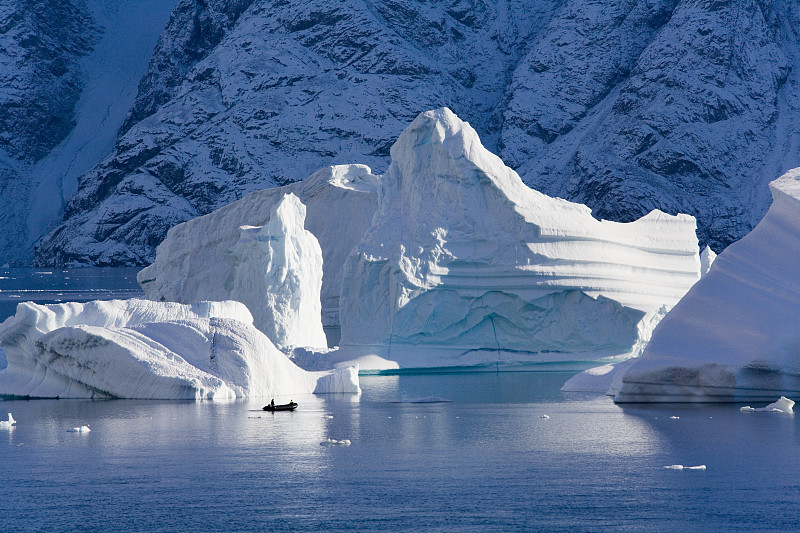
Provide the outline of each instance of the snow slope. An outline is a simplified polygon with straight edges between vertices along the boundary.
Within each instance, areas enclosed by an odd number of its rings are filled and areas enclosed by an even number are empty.
[[[720,254],[715,260],[709,273],[701,279],[660,323],[641,358],[632,363],[622,377],[621,388],[614,398],[618,402],[711,401],[772,401],[781,396],[796,397],[800,394],[800,334],[796,328],[800,318],[800,292],[797,287],[800,276],[800,169],[794,169],[771,183],[773,202],[766,216],[752,232]]]
[[[0,324],[0,346],[5,350],[8,366],[0,372],[0,395],[25,397],[179,399],[223,399],[317,392],[360,392],[356,368],[310,373],[298,368],[252,325],[252,317],[245,306],[237,302],[202,302],[191,306],[133,299],[49,305],[19,304],[16,315]]]

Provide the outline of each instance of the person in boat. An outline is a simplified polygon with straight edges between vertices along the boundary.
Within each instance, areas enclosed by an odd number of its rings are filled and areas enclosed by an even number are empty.
[[[272,399],[270,404],[272,408],[273,407],[274,409],[275,404],[274,399]]]

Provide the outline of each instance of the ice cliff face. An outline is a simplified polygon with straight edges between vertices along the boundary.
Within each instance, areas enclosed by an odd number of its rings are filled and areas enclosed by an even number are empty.
[[[325,326],[339,326],[339,296],[342,280],[342,269],[345,259],[369,226],[377,204],[376,186],[379,178],[371,174],[370,169],[362,165],[342,165],[322,169],[303,180],[282,187],[261,190],[205,216],[190,220],[171,229],[166,238],[158,247],[155,263],[139,272],[137,278],[149,299],[190,303],[203,300],[225,300],[235,298],[232,282],[236,275],[237,264],[231,260],[231,252],[241,237],[240,226],[265,226],[270,222],[274,209],[286,194],[294,195],[306,206],[305,229],[312,233],[321,246],[323,271],[321,291],[322,321]],[[261,313],[265,301],[252,294],[241,301],[249,304],[254,315]]]
[[[420,114],[391,148],[392,164],[380,181],[378,207],[371,225],[345,263],[340,301],[342,334],[339,358],[356,360],[370,369],[376,360],[364,361],[363,357],[384,359],[387,367],[444,366],[515,360],[527,361],[554,360],[591,352],[608,356],[630,354],[641,340],[646,340],[653,318],[675,304],[698,278],[700,265],[694,218],[685,215],[673,216],[655,211],[637,221],[625,224],[594,219],[587,207],[547,196],[527,187],[513,170],[483,147],[475,131],[446,108]]]
[[[773,202],[765,217],[752,232],[719,255],[708,274],[699,281],[661,322],[641,357],[622,370],[621,385],[615,396],[616,402],[735,401],[772,401],[783,395],[794,398],[800,395],[800,335],[796,326],[800,320],[800,297],[796,287],[800,276],[800,169],[795,169],[771,183]]]

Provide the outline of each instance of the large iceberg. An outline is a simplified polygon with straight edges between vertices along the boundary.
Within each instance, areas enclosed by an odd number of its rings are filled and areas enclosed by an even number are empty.
[[[257,191],[210,214],[187,221],[170,229],[165,240],[158,246],[155,262],[136,276],[148,299],[159,301],[171,301],[189,304],[199,301],[232,299],[232,286],[227,282],[236,266],[229,252],[241,238],[241,226],[264,226],[268,224],[273,209],[286,194],[293,193],[308,208],[304,227],[315,236],[321,248],[323,259],[323,275],[321,292],[322,320],[325,326],[339,327],[339,298],[342,276],[342,266],[350,251],[360,240],[371,221],[377,204],[376,188],[378,179],[365,165],[341,165],[321,169],[303,180],[282,187]],[[255,316],[260,312],[250,307]]]
[[[345,263],[340,301],[341,345],[333,359],[341,364],[359,363],[362,369],[383,370],[397,368],[475,365],[504,362],[543,362],[631,356],[645,344],[655,324],[701,276],[694,217],[653,212],[632,223],[619,223],[594,219],[586,206],[547,196],[525,186],[516,173],[483,147],[475,131],[446,108],[420,114],[391,147],[392,164],[380,180],[377,210],[371,225]]]
[[[18,305],[16,314],[0,324],[0,346],[5,350],[8,365],[0,374],[0,395],[20,397],[82,398],[199,399],[223,399],[276,396],[287,394],[337,392],[360,392],[356,367],[327,372],[306,372],[295,365],[260,331],[252,325],[252,316],[243,304],[236,302],[203,302],[191,305],[132,299],[46,305],[25,302]]]
[[[244,303],[253,314],[255,326],[269,337],[278,348],[286,349],[294,346],[328,348],[321,320],[320,294],[323,272],[322,252],[316,238],[303,227],[307,209],[294,194],[288,193],[272,208],[269,221],[265,226],[242,226],[239,241],[229,250],[232,265],[224,286],[229,287],[231,299]]]
[[[622,375],[620,388],[615,397],[616,402],[704,402],[727,401],[773,401],[781,396],[794,397],[800,395],[800,238],[800,169],[793,169],[770,184],[773,201],[765,217],[752,232],[726,249],[716,258],[708,274],[699,281],[661,322],[641,357],[633,362]]]

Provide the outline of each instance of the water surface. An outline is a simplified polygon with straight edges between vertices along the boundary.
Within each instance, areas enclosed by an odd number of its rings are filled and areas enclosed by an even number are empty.
[[[0,402],[0,412],[11,411],[19,424],[12,430],[0,431],[0,455],[3,465],[0,531],[353,531],[432,531],[631,530],[635,531],[796,530],[800,500],[800,435],[792,416],[761,413],[740,413],[735,405],[616,406],[605,395],[562,393],[558,389],[571,373],[520,372],[516,373],[364,376],[362,395],[310,395],[293,397],[301,406],[293,413],[266,413],[259,409],[267,400],[221,403],[195,402],[46,400]],[[670,464],[707,465],[704,471],[677,471],[662,468]],[[452,401],[439,403],[393,403],[433,396]],[[321,446],[327,438],[351,440],[350,446]],[[89,424],[90,433],[70,433],[69,428]]]

